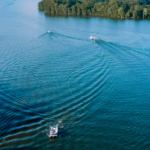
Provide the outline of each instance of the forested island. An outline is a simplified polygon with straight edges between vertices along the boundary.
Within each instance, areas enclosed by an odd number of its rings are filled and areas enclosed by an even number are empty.
[[[68,16],[94,16],[105,17],[122,19],[126,18],[139,19],[141,18],[146,19],[150,19],[150,0],[79,0],[43,0],[37,4],[40,11],[45,11],[46,14],[59,16],[63,15]]]

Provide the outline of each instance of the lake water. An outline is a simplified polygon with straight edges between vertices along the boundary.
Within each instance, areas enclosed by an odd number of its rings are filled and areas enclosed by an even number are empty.
[[[146,150],[150,149],[150,52],[150,32],[149,28],[150,24],[150,20],[138,20],[140,21],[128,20],[118,21],[114,20],[97,18],[59,17],[51,17],[45,16],[43,12],[38,11],[37,6],[38,0],[0,0],[0,103],[0,149],[30,149],[85,150]],[[56,124],[59,120],[63,121],[61,125],[65,127],[59,133],[58,139],[53,141],[47,137],[47,129],[49,125]],[[101,39],[95,42],[89,39],[91,35]],[[50,34],[46,33],[49,30],[53,32]]]

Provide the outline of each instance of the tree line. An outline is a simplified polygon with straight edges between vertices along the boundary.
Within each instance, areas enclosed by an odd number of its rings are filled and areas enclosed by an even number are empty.
[[[114,18],[120,18],[118,19],[129,18],[137,19],[141,18],[146,19],[150,19],[150,0],[79,0],[43,0],[37,4],[40,11],[45,11],[46,14],[55,15],[60,16],[58,15],[77,16],[96,16]]]

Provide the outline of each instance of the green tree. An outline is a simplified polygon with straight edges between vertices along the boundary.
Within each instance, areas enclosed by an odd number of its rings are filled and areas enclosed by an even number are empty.
[[[147,18],[148,12],[147,8],[144,8],[143,11],[143,19]]]
[[[78,16],[82,14],[81,5],[82,4],[78,3],[76,5],[77,10],[77,14]]]
[[[44,2],[42,1],[38,3],[38,6],[39,10],[44,11]]]
[[[121,19],[123,19],[125,14],[123,8],[124,7],[120,7],[118,10],[118,14]]]
[[[126,18],[130,18],[131,17],[130,12],[131,11],[128,11],[125,16]]]
[[[75,5],[74,4],[71,8],[72,10],[72,14],[73,16],[77,15],[77,9]]]
[[[42,1],[38,3],[38,6],[39,10],[45,11],[45,13],[48,13],[52,15],[79,15],[88,16],[86,15],[92,16],[90,15],[96,16],[114,17],[118,17],[122,19],[125,18],[132,18],[136,19],[137,18],[141,18],[145,19],[150,18],[150,0],[42,0]]]

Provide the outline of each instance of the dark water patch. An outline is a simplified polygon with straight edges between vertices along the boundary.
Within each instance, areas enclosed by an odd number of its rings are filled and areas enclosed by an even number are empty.
[[[23,95],[21,98],[18,93],[18,96],[16,91],[6,90],[8,91],[4,90],[0,93],[1,101],[1,102],[5,102],[6,105],[4,105],[4,108],[9,111],[11,110],[11,107],[13,109],[12,112],[19,113],[20,111],[26,113],[33,114],[31,113],[39,114],[40,118],[41,117],[46,114],[42,114],[42,112],[39,112],[37,111],[35,106],[30,103],[25,103],[23,100]],[[3,117],[6,118],[8,117]]]

